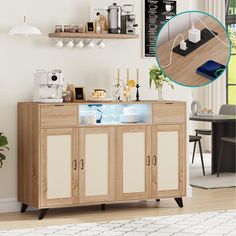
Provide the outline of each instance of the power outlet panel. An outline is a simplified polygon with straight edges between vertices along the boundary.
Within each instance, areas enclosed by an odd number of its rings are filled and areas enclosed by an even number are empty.
[[[193,51],[197,49],[208,42],[209,41],[215,37],[207,28],[203,28],[205,29],[201,30],[201,40],[197,43],[193,43],[188,40],[185,41],[187,45],[187,49],[186,50],[182,50],[179,45],[174,48],[173,51],[174,52],[182,56],[186,56],[193,52]],[[212,32],[216,35],[218,35],[218,33],[213,31]]]

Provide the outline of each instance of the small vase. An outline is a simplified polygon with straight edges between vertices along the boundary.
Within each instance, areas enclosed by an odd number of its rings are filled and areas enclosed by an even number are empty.
[[[158,92],[158,100],[163,100],[162,91],[162,86],[161,86],[157,88]]]

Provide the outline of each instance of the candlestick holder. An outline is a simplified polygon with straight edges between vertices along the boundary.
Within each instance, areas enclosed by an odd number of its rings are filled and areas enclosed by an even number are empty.
[[[131,97],[130,86],[127,84],[125,87],[124,94],[125,100],[126,102],[130,102],[131,101]]]
[[[136,101],[140,101],[140,98],[139,100],[140,96],[139,91],[140,85],[138,83],[136,86],[137,90],[136,95]]]
[[[120,80],[116,80],[116,82],[113,88],[113,97],[115,101],[120,102],[122,101],[121,95],[122,97],[122,91],[124,91],[122,84],[122,81]]]

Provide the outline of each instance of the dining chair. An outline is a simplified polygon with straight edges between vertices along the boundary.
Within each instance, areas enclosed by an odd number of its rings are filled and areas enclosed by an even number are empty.
[[[236,105],[233,105],[225,104],[221,106],[219,113],[219,115],[236,115]],[[201,135],[211,135],[212,133],[210,129],[195,129],[196,135],[196,136]],[[195,153],[196,146],[196,142],[194,145],[194,149],[193,154]],[[194,163],[194,154],[192,157],[192,163]]]
[[[223,148],[225,148],[225,144],[227,143],[236,146],[236,137],[221,137],[221,144],[220,151],[218,159],[218,164],[217,173],[217,177],[219,177],[220,167],[222,160],[222,156]]]
[[[197,136],[191,135],[189,136],[189,140],[190,144],[192,142],[194,142],[194,147],[198,142],[200,155],[201,161],[203,174],[205,177],[205,169],[204,164],[202,151],[201,140],[202,137],[201,136]],[[193,157],[195,154],[195,148],[194,150]]]

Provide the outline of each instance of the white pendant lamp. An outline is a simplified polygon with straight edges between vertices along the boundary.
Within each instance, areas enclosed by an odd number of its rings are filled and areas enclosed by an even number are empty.
[[[25,14],[24,19],[24,23],[20,25],[18,25],[14,27],[10,30],[8,34],[11,35],[22,35],[26,36],[31,35],[41,35],[41,33],[39,29],[33,26],[26,23],[26,14]],[[26,0],[25,1],[25,11],[26,13]]]

